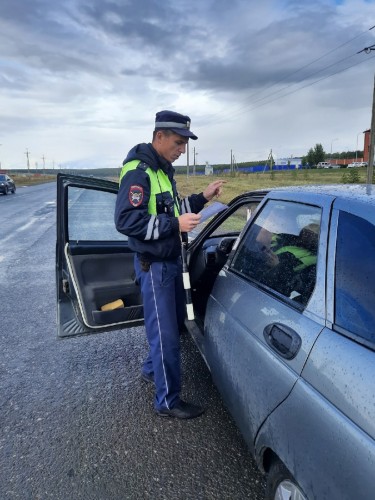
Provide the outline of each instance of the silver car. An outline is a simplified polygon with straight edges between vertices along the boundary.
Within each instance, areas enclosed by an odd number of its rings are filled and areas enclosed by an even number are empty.
[[[267,499],[373,499],[375,488],[375,267],[375,205],[374,186],[336,186],[286,188],[264,192],[245,193],[233,200],[225,210],[216,215],[190,243],[188,256],[195,320],[186,323],[210,370],[213,378],[260,468],[267,476]],[[143,311],[139,291],[133,280],[132,255],[123,236],[117,233],[112,222],[117,186],[111,182],[58,175],[57,278],[59,335],[64,337],[132,326],[143,323]],[[101,305],[122,298],[127,307],[103,312]]]

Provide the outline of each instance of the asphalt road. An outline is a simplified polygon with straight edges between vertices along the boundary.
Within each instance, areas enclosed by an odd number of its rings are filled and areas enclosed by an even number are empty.
[[[262,499],[264,491],[263,478],[252,461],[245,444],[213,385],[208,371],[190,338],[182,335],[183,398],[205,405],[206,412],[201,418],[189,421],[162,419],[153,414],[153,390],[140,377],[140,366],[146,350],[144,329],[139,328],[70,339],[56,340],[55,274],[55,183],[29,187],[18,186],[16,195],[0,196],[0,307],[1,315],[0,338],[0,499],[122,500],[131,499],[229,499]]]

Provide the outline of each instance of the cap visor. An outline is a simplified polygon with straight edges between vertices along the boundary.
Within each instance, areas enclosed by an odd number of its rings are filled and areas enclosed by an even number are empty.
[[[171,130],[175,133],[181,136],[190,138],[194,140],[197,140],[198,138],[194,133],[187,129],[178,128],[178,129],[171,128],[170,130]]]

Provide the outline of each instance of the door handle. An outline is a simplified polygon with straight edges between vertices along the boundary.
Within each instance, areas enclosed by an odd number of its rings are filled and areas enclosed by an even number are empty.
[[[266,341],[269,346],[284,358],[289,360],[294,358],[297,354],[301,346],[302,342],[301,338],[294,330],[287,326],[280,323],[273,323],[266,326],[263,333]]]

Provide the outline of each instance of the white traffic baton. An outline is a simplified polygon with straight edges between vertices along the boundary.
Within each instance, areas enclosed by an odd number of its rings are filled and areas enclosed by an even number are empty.
[[[186,253],[186,247],[187,243],[183,242],[181,237],[181,246],[182,250],[181,254],[182,258],[182,268],[183,284],[185,291],[186,304],[187,318],[189,320],[194,320],[195,318],[192,300],[191,291],[190,278],[187,264]]]

